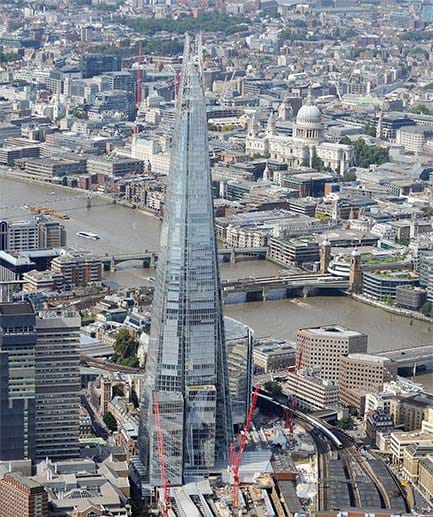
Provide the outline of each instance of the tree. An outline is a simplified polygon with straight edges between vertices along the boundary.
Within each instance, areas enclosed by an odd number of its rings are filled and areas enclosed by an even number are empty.
[[[153,35],[163,31],[178,34],[184,34],[185,32],[197,30],[197,31],[220,32],[231,34],[248,30],[248,24],[251,22],[249,18],[238,16],[228,16],[218,13],[205,13],[198,17],[186,16],[181,16],[177,19],[163,18],[120,18],[114,21],[127,26],[142,34]]]
[[[103,419],[104,422],[107,428],[111,431],[117,431],[118,425],[117,427],[117,422],[114,416],[111,412],[108,411],[108,412],[104,414]]]
[[[411,109],[411,112],[416,114],[431,115],[433,114],[433,111],[426,107],[425,105],[420,104]]]
[[[340,139],[339,143],[345,145],[352,145],[353,142],[352,141],[348,136],[344,136]]]
[[[131,336],[127,328],[121,328],[118,333],[113,347],[117,357],[117,361],[127,359],[132,356],[136,355],[136,343],[134,337]]]
[[[338,427],[344,430],[347,430],[352,428],[353,426],[353,420],[350,416],[348,417],[344,417],[337,422]]]
[[[135,368],[139,366],[139,362],[137,357],[134,355],[127,358],[119,359],[116,361],[116,365],[117,364],[128,367]]]
[[[376,128],[375,126],[370,124],[366,124],[364,127],[364,130],[367,135],[374,137],[376,136]]]
[[[351,145],[354,147],[354,157],[355,165],[359,167],[366,168],[373,164],[379,165],[386,162],[389,158],[389,154],[387,149],[377,145],[371,146],[366,143],[361,137],[354,141],[352,141],[349,137],[345,136],[340,139],[340,144]]]
[[[355,172],[347,171],[343,174],[343,181],[348,182],[352,182],[356,180],[356,174]]]
[[[311,164],[312,168],[313,168],[319,171],[323,170],[324,166],[323,160],[318,156],[315,148],[314,147],[312,154]]]
[[[420,309],[420,312],[424,315],[430,317],[432,313],[432,303],[428,301],[424,303]]]
[[[281,394],[282,390],[282,388],[280,384],[278,382],[274,381],[267,381],[264,385],[264,389],[269,392],[276,395]]]

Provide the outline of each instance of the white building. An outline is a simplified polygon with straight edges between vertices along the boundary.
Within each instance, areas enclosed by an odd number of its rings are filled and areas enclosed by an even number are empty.
[[[334,143],[324,141],[323,128],[320,111],[314,102],[310,92],[308,97],[298,113],[292,136],[276,134],[275,119],[271,113],[266,131],[258,134],[254,117],[250,120],[246,142],[246,153],[251,156],[258,155],[269,156],[270,159],[286,163],[291,167],[295,167],[303,165],[313,166],[315,155],[323,162],[323,166],[331,169],[340,174],[344,174],[353,163],[354,155],[353,146]]]
[[[296,397],[296,404],[298,408],[310,411],[322,410],[338,404],[338,386],[331,381],[323,379],[318,375],[318,371],[311,369],[304,369],[297,372],[291,372],[287,374],[287,388],[288,392]]]
[[[145,162],[145,167],[149,167],[153,173],[167,175],[169,174],[170,160],[170,153],[168,148],[168,144],[163,147],[161,145],[157,140],[150,139],[146,139],[137,135],[132,138],[131,155],[133,158],[137,158]]]

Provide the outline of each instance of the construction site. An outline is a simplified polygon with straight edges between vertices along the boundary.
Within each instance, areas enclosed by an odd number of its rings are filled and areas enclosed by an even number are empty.
[[[209,475],[208,479],[188,483],[181,487],[170,487],[167,481],[157,491],[154,512],[168,517],[185,516],[191,517],[243,515],[253,517],[289,516],[301,513],[312,514],[360,508],[401,515],[407,511],[404,489],[399,484],[383,462],[370,456],[367,451],[359,451],[349,437],[325,425],[320,428],[312,417],[292,417],[292,411],[281,411],[282,417],[264,416],[257,408],[257,400],[267,400],[260,387],[256,387],[245,426],[230,449],[230,463],[227,468]],[[164,465],[163,442],[159,441],[161,460]]]

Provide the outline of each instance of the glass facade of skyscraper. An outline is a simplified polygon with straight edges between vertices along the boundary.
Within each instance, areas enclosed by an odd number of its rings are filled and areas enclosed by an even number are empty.
[[[171,161],[165,213],[161,237],[161,249],[158,263],[153,306],[151,335],[146,367],[140,436],[140,452],[150,484],[160,485],[159,457],[156,443],[153,392],[158,396],[169,481],[173,484],[181,484],[185,477],[205,474],[214,467],[216,460],[225,458],[232,435],[231,408],[227,367],[222,304],[215,233],[208,148],[206,109],[203,91],[200,46],[199,41],[192,44],[187,39],[183,64],[182,79],[177,107],[177,117]]]

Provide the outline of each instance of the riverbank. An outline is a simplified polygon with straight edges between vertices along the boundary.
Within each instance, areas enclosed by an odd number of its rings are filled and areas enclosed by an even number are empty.
[[[140,206],[138,207],[132,203],[120,198],[117,198],[112,195],[97,191],[80,189],[47,181],[26,175],[21,173],[6,171],[0,169],[0,177],[9,180],[50,187],[51,188],[77,193],[77,196],[81,194],[86,195],[90,194],[95,197],[132,210],[136,210],[147,216],[162,220],[161,214],[149,208]]]
[[[304,298],[300,305],[288,299],[231,305],[224,306],[226,315],[242,321],[253,329],[257,338],[271,336],[283,340],[295,341],[298,328],[335,324],[341,325],[369,334],[369,352],[373,353],[392,349],[432,343],[431,323],[414,320],[387,312],[348,297],[319,297]],[[62,222],[67,232],[68,246],[102,256],[106,254],[110,256],[130,252],[159,249],[161,224],[159,220],[142,212],[95,198],[90,209],[86,205],[85,194],[71,192],[51,197],[50,190],[56,190],[48,185],[3,179],[0,174],[0,215],[21,220],[27,217],[29,212],[23,206],[35,204],[42,206],[50,204],[55,209],[68,214],[71,218]],[[235,264],[227,263],[221,264],[221,277],[227,279],[247,278],[251,276],[272,276],[280,274],[282,267],[266,261],[249,261]],[[140,262],[121,263],[115,273],[106,273],[106,280],[112,288],[147,285],[154,270],[144,270]],[[95,241],[76,236],[81,230],[98,234],[101,238]]]
[[[109,201],[114,204],[118,201],[113,197],[104,193],[96,191],[85,190],[50,182],[27,175],[20,173],[5,171],[0,169],[0,178],[13,181],[31,184],[36,184],[40,186],[45,186],[53,189],[57,189],[69,192],[77,193],[77,195],[86,195],[90,193],[94,196],[104,200]]]
[[[380,301],[370,299],[362,295],[352,293],[351,297],[355,300],[368,305],[379,308],[387,312],[408,318],[414,319],[428,323],[433,323],[433,318],[426,316],[419,312],[392,306]]]

